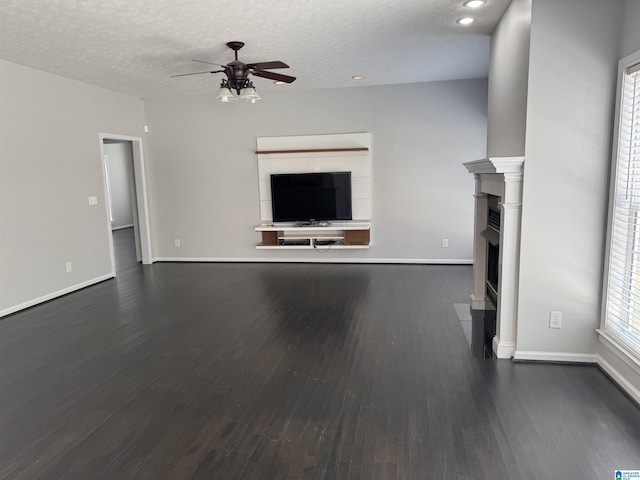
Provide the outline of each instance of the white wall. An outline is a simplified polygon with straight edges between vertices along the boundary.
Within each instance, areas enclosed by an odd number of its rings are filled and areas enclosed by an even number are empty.
[[[528,87],[519,300],[516,355],[523,358],[534,352],[549,352],[569,360],[594,360],[596,351],[596,330],[599,326],[601,289],[613,107],[622,2],[615,0],[534,0],[532,7],[531,40]],[[549,313],[552,309],[564,312],[562,329],[549,329]]]
[[[264,93],[264,100],[253,105],[242,102],[221,105],[213,96],[145,99],[146,116],[150,131],[147,137],[149,152],[154,225],[154,252],[158,258],[187,259],[309,259],[390,260],[421,259],[467,261],[472,258],[473,179],[460,164],[465,161],[486,156],[486,80],[472,80],[391,86],[348,88],[305,92],[281,90]],[[321,257],[316,252],[255,250],[260,237],[252,228],[260,222],[256,144],[256,137],[342,133],[370,132],[372,136],[372,247],[368,250],[333,251]],[[448,238],[450,247],[446,250],[440,247],[441,238]],[[181,247],[174,247],[174,239],[181,239]]]
[[[505,12],[494,32],[491,39],[490,72],[488,87],[487,157],[514,156],[524,156],[526,122],[529,61],[529,44],[531,25],[531,0],[513,0]]]
[[[108,157],[108,170],[112,209],[114,219],[111,223],[112,229],[117,229],[130,226],[133,226],[133,205],[132,201],[134,193],[133,155],[131,142],[120,142],[104,141],[104,155]]]
[[[0,266],[0,315],[108,276],[111,270],[108,241],[109,229],[106,213],[100,150],[99,132],[142,136],[143,112],[139,99],[4,61],[0,61]],[[98,206],[88,206],[88,196],[98,196]],[[73,272],[66,273],[65,262],[72,262]]]
[[[624,57],[639,50],[640,50],[640,29],[639,25],[640,21],[640,0],[625,0],[624,4],[622,28],[622,37],[620,53],[620,58]]]

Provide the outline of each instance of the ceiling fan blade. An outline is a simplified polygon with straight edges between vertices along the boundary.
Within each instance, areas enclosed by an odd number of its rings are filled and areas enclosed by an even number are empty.
[[[224,67],[225,65],[220,64],[212,62],[197,60],[196,61],[195,59],[191,61],[195,62],[209,64]]]
[[[277,81],[281,81],[287,83],[291,83],[296,80],[296,77],[281,74],[273,72],[266,71],[260,70],[254,70],[250,72],[254,75],[265,78]]]
[[[290,68],[286,63],[279,61],[269,61],[271,62],[266,62],[250,63],[246,66],[251,69],[258,69],[262,70],[265,69],[269,69]]]
[[[173,75],[170,77],[179,77],[183,76],[196,75],[208,73],[215,73],[224,72],[224,70],[219,70],[217,71],[209,71],[197,72],[181,74]]]

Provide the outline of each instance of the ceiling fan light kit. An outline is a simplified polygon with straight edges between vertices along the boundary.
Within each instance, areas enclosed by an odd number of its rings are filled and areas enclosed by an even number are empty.
[[[252,82],[249,81],[247,85],[241,90],[240,97],[242,99],[254,103],[262,98],[257,94]]]
[[[223,80],[222,82],[216,98],[221,102],[226,103],[236,101],[235,97],[229,88],[227,80]]]
[[[252,82],[248,78],[249,74],[273,80],[279,83],[292,83],[297,78],[290,76],[268,71],[268,69],[290,68],[284,62],[276,61],[252,63],[246,64],[238,60],[238,51],[244,46],[243,42],[236,41],[225,44],[234,51],[235,60],[225,65],[220,65],[223,69],[219,70],[186,74],[174,75],[174,77],[207,73],[224,73],[227,78],[222,80],[218,93],[216,98],[225,104],[237,100],[232,91],[235,91],[238,97],[251,103],[255,103],[261,99],[256,90]],[[219,65],[215,63],[198,60],[194,60],[195,62]]]

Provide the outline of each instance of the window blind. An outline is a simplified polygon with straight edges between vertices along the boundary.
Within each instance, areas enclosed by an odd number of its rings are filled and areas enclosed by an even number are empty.
[[[618,135],[618,142],[613,215],[610,242],[609,274],[606,301],[605,329],[640,357],[640,63],[625,68],[622,85]]]

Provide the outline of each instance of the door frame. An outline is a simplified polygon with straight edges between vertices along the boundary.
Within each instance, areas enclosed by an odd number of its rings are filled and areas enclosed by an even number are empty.
[[[108,242],[110,251],[112,274],[116,275],[114,246],[109,213],[107,185],[107,174],[104,162],[104,140],[130,141],[132,145],[134,178],[136,199],[136,205],[134,209],[134,216],[137,210],[137,224],[138,226],[142,264],[152,264],[153,262],[151,239],[146,174],[143,149],[143,138],[137,137],[100,132],[99,135],[100,163],[103,175],[103,193],[105,200],[105,221],[108,227]]]

